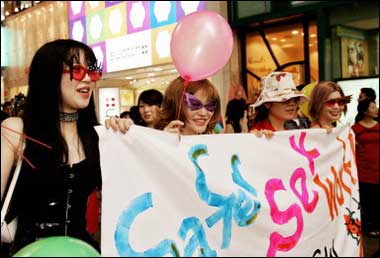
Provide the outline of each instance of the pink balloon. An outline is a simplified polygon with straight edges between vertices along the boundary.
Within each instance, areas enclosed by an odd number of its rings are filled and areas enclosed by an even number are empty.
[[[175,66],[180,75],[186,80],[195,81],[207,78],[219,71],[228,61],[231,55],[233,47],[233,38],[231,28],[225,19],[217,13],[209,11],[199,11],[189,14],[181,19],[176,26],[173,32],[170,45],[171,49],[171,55]]]

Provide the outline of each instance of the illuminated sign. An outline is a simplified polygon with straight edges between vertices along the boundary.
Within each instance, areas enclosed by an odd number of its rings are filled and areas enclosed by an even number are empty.
[[[170,55],[170,38],[177,22],[184,16],[196,11],[204,10],[206,6],[206,1],[89,1],[70,1],[68,5],[69,25],[69,34],[70,38],[80,41],[89,45],[94,51],[97,57],[103,63],[103,72],[111,72],[147,66],[172,62]]]
[[[119,92],[119,88],[99,88],[99,122],[103,125],[106,119],[111,117],[112,116],[119,116],[120,106]]]

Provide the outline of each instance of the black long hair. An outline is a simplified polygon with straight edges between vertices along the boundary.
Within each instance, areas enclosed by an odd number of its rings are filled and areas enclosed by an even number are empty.
[[[364,93],[365,94],[367,98],[371,99],[373,101],[377,100],[376,99],[376,93],[374,89],[372,88],[365,88],[367,87],[363,88],[360,89],[361,93]]]
[[[266,104],[263,104],[255,108],[255,116],[252,122],[253,127],[254,126],[258,123],[267,119],[268,119],[269,113],[269,109],[264,105]]]
[[[53,166],[68,162],[68,147],[63,137],[60,129],[59,110],[62,101],[61,84],[62,73],[65,65],[72,69],[74,63],[79,63],[80,59],[80,54],[83,53],[86,62],[88,66],[96,66],[97,62],[96,58],[91,48],[80,42],[73,40],[66,39],[64,40],[56,40],[45,44],[36,52],[31,63],[29,77],[29,87],[23,119],[24,125],[24,131],[26,135],[37,139],[52,146],[54,150],[49,150],[34,143],[27,142],[25,152],[25,156],[35,158],[31,163],[36,163],[37,167],[42,165]],[[86,157],[92,159],[98,159],[98,152],[97,141],[92,140],[97,136],[92,126],[98,125],[95,109],[94,99],[92,95],[89,104],[86,108],[79,110],[79,118],[77,122],[77,129],[79,137],[84,149]],[[52,166],[51,169],[55,170]]]
[[[226,122],[227,124],[231,124],[233,128],[235,133],[241,133],[242,129],[240,124],[240,120],[244,117],[244,115],[246,108],[246,101],[243,99],[232,99],[227,103],[226,112]]]
[[[374,103],[376,102],[371,99],[365,99],[363,100],[358,102],[357,110],[358,112],[355,118],[355,123],[357,123],[365,118],[365,113],[368,109],[371,103],[374,102]]]

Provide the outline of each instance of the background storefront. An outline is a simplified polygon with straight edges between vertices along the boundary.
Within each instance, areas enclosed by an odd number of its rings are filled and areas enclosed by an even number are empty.
[[[64,1],[58,2],[44,1],[22,12],[13,14],[5,19],[3,23],[9,37],[7,44],[9,59],[13,61],[4,67],[4,81],[5,99],[10,99],[21,92],[27,92],[28,67],[35,52],[40,46],[49,41],[59,38],[72,38],[83,42],[91,46],[104,68],[103,78],[97,83],[95,95],[96,105],[99,117],[103,114],[116,115],[136,104],[139,95],[143,90],[154,88],[163,92],[171,81],[179,75],[172,63],[170,55],[170,42],[171,34],[180,18],[192,12],[205,9],[214,11],[219,13],[227,19],[227,4],[223,1],[96,1]],[[230,84],[230,67],[228,63],[223,70],[214,75],[210,79],[217,87],[225,103],[225,94]]]
[[[28,87],[28,68],[34,54],[40,46],[47,42],[55,39],[68,37],[68,28],[67,9],[66,2],[62,1],[47,1],[43,2],[35,1],[20,1],[28,3],[22,3],[23,9],[21,9],[21,5],[16,6],[16,1],[2,1],[2,15],[8,14],[11,15],[2,20],[1,54],[2,78],[2,99],[6,100],[10,100],[20,93],[26,95]],[[9,7],[15,13],[9,14],[9,9],[4,10],[5,7]],[[39,2],[38,4],[33,2]]]
[[[355,78],[378,78],[379,62],[378,1],[230,1],[149,1],[144,2],[134,1],[98,1],[94,2],[86,1],[71,2],[61,1],[20,1],[31,3],[29,7],[6,17],[2,22],[2,101],[9,100],[18,94],[27,92],[28,67],[35,51],[46,42],[59,38],[74,38],[83,41],[91,46],[100,60],[104,63],[105,71],[102,81],[97,82],[96,103],[99,114],[100,88],[111,88],[110,92],[119,92],[110,105],[116,107],[111,113],[116,114],[128,109],[135,104],[141,91],[152,88],[164,91],[171,80],[175,78],[178,74],[170,58],[170,36],[180,16],[193,10],[205,9],[217,12],[229,20],[234,33],[234,49],[229,63],[219,72],[210,78],[219,90],[222,100],[223,110],[229,97],[238,94],[242,85],[250,102],[254,102],[260,91],[260,79],[270,71],[281,70],[293,72],[300,89],[308,83],[320,80],[345,80]],[[140,25],[140,29],[127,29],[134,24]],[[105,48],[107,41],[112,42],[112,49]],[[13,6],[16,2],[1,1]],[[121,26],[109,26],[111,22]]]
[[[217,12],[227,19],[227,4],[223,1],[111,1],[87,2],[81,5],[75,1],[68,2],[69,24],[69,37],[84,42],[92,47],[99,60],[103,63],[104,73],[103,79],[97,83],[96,97],[98,101],[97,105],[100,121],[104,121],[104,116],[115,115],[129,109],[132,105],[136,105],[139,94],[145,90],[154,88],[164,93],[168,84],[179,75],[172,61],[170,54],[170,39],[176,25],[181,18],[193,12],[203,10],[209,10]],[[209,78],[218,89],[222,97],[222,106],[226,100],[225,94],[230,84],[230,68],[229,64],[221,71]],[[187,35],[190,41],[191,35]]]
[[[282,21],[278,24],[274,23],[267,26],[262,26],[246,34],[242,40],[245,41],[245,46],[242,56],[245,56],[245,63],[247,74],[244,78],[248,87],[248,102],[254,102],[260,93],[260,79],[271,72],[277,70],[290,72],[294,74],[294,78],[297,85],[304,85],[312,81],[318,81],[319,77],[318,70],[318,53],[317,30],[315,22],[305,17],[296,18],[292,18],[286,21]]]
[[[182,17],[195,11],[204,10],[207,2],[203,1],[182,2],[176,1],[103,1],[90,2],[68,1],[69,37],[87,44],[92,48],[103,67],[104,78],[97,84],[97,92],[99,118],[101,122],[107,117],[121,113],[136,104],[139,94],[144,90],[153,88],[163,92],[171,80],[178,76],[170,55],[170,43],[171,35],[177,23]]]
[[[247,92],[249,101],[254,103],[260,91],[260,81],[262,77],[272,71],[288,71],[293,73],[300,89],[309,83],[321,80],[331,80],[335,81],[349,78],[378,77],[379,59],[379,35],[378,30],[379,24],[378,1],[370,1],[260,1],[250,2],[240,1],[229,2],[229,17],[232,28],[236,31],[240,47],[241,80]],[[348,48],[353,45],[358,49],[359,57],[364,56],[354,68],[350,64]]]

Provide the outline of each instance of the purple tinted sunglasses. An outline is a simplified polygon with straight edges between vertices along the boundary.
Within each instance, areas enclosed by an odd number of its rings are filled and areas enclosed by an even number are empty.
[[[185,101],[192,112],[193,111],[198,110],[202,108],[203,106],[207,111],[212,112],[213,112],[216,110],[217,106],[217,100],[213,100],[205,104],[204,104],[197,98],[193,95],[189,93],[185,92]]]

